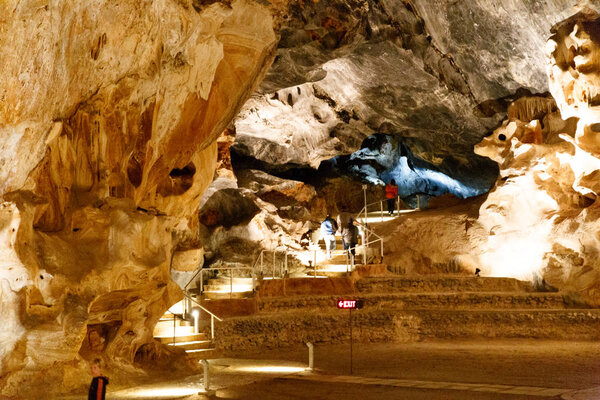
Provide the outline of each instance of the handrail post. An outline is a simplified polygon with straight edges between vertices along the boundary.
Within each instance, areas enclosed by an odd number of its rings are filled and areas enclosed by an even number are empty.
[[[317,267],[316,258],[316,250],[313,250],[313,260],[314,266],[313,277],[316,278]]]
[[[202,295],[204,291],[203,276],[203,274],[204,270],[201,270],[200,275],[200,295]]]
[[[285,275],[287,275],[288,271],[288,251],[286,248],[285,257]]]
[[[172,313],[173,317],[173,345],[175,345],[176,341],[176,316],[174,312]]]
[[[420,198],[419,194],[415,195],[417,196],[417,208],[419,211],[421,207],[420,206]]]
[[[379,240],[380,242],[380,249],[381,255],[380,260],[381,258],[381,263],[383,263],[384,254],[383,251],[383,239],[380,238]]]
[[[397,199],[397,212],[399,216],[400,213],[400,197],[398,194]]]
[[[272,277],[274,280],[275,276],[276,260],[276,250],[273,250],[273,256],[272,273]]]
[[[214,315],[211,314],[211,341],[214,341]]]
[[[383,202],[381,199],[380,204],[380,212],[381,222],[383,222]]]
[[[264,257],[264,250],[262,250],[260,254],[260,270],[261,276],[263,275],[263,271]]]
[[[366,265],[368,247],[363,244],[363,265]]]
[[[233,283],[233,269],[230,269],[230,299],[232,299],[233,287],[232,289]]]
[[[349,272],[349,262],[350,262],[349,260],[351,248],[350,247],[347,251],[346,249],[346,272]]]
[[[364,201],[365,219],[365,224],[367,224],[367,220],[368,216],[367,215],[368,211],[367,196],[367,185],[365,184],[362,185],[364,196]]]
[[[209,364],[208,362],[205,358],[204,360],[200,360],[203,366],[203,380],[204,392],[201,393],[205,395],[212,397],[215,393],[215,391],[210,389],[210,373]]]
[[[309,355],[308,370],[312,371],[314,368],[314,346],[311,342],[307,342],[306,344],[309,350]]]

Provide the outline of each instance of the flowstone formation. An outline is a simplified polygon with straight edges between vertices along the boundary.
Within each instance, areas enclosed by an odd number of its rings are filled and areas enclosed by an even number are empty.
[[[600,239],[598,235],[600,211],[598,202],[600,167],[600,102],[600,67],[597,54],[600,48],[600,13],[585,9],[554,26],[547,47],[549,84],[552,96],[524,96],[510,104],[507,111],[508,118],[492,133],[475,146],[475,152],[498,163],[500,171],[495,187],[486,197],[473,199],[461,205],[406,217],[396,226],[387,225],[381,232],[389,238],[386,251],[394,268],[423,273],[474,270],[479,267],[484,275],[510,277],[534,281],[543,291],[559,289],[577,294],[595,304],[600,303]],[[411,236],[419,239],[408,243]]]
[[[499,163],[501,171],[500,180],[482,207],[479,220],[491,234],[481,260],[496,275],[526,276],[536,272],[551,284],[580,292],[600,300],[600,285],[598,219],[600,215],[597,199],[600,188],[597,182],[600,175],[600,104],[600,65],[598,59],[600,44],[600,13],[585,9],[553,27],[547,48],[550,61],[548,71],[551,92],[562,118],[553,110],[551,102],[538,99],[524,100],[525,110],[502,126],[476,148],[476,152],[490,157]]]
[[[213,178],[217,157],[216,140],[272,62],[278,37],[279,6],[249,0],[219,1],[79,1],[71,2],[5,2],[0,5],[0,43],[3,55],[0,59],[0,247],[0,309],[3,327],[0,333],[0,389],[3,394],[48,398],[56,388],[64,392],[88,382],[83,359],[100,356],[110,367],[132,372],[137,352],[152,353],[152,328],[166,309],[181,297],[181,291],[171,278],[172,269],[189,269],[184,260],[199,260],[203,247],[198,241],[198,202]]]

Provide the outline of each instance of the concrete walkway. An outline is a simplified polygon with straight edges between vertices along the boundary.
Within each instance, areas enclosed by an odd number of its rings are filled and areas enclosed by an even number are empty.
[[[293,349],[265,351],[257,354],[246,354],[237,358],[224,358],[211,361],[211,386],[217,393],[209,399],[277,400],[295,399],[342,400],[382,400],[391,399],[438,400],[537,400],[559,399],[570,400],[600,400],[600,343],[586,342],[564,342],[529,340],[464,342],[451,341],[390,344],[354,345],[353,375],[349,374],[349,348],[348,344],[315,346],[315,372],[306,372],[307,350],[303,345]],[[166,381],[107,393],[108,400],[141,399],[208,399],[196,393],[203,390],[201,374],[176,381]],[[73,396],[67,399],[84,398]]]

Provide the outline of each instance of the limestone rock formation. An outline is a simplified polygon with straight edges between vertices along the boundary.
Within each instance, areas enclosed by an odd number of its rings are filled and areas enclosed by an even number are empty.
[[[472,148],[505,117],[507,105],[525,94],[548,92],[544,46],[551,26],[577,11],[581,2],[574,0],[547,3],[509,2],[498,4],[492,2],[380,1],[336,0],[313,2],[299,2],[290,8],[289,17],[284,24],[277,57],[259,91],[243,108],[235,123],[237,132],[235,151],[258,160],[271,170],[283,170],[293,166],[317,167],[321,161],[357,150],[363,140],[373,132],[399,135],[416,156],[438,167],[441,171],[456,179],[456,169],[448,166],[462,166],[475,179],[482,169],[495,174],[495,166],[472,153]]]
[[[251,0],[208,2],[163,0],[154,2],[80,0],[72,2],[3,2],[0,6],[0,100],[0,255],[0,285],[3,328],[0,334],[0,387],[3,394],[34,395],[36,388],[29,380],[64,389],[88,380],[85,374],[68,372],[86,367],[77,360],[99,354],[113,368],[131,369],[137,350],[152,340],[152,329],[162,313],[182,295],[171,277],[171,259],[176,250],[202,251],[197,236],[197,209],[201,194],[212,181],[217,157],[216,140],[270,65],[277,44],[281,3],[267,5]],[[34,374],[52,367],[52,374]],[[182,256],[174,260],[194,259]]]
[[[553,27],[547,48],[550,61],[548,69],[550,88],[564,122],[560,125],[546,122],[557,121],[556,113],[546,109],[547,118],[542,130],[540,119],[532,115],[521,120],[508,121],[491,136],[483,141],[475,150],[494,158],[501,166],[501,179],[482,206],[479,220],[490,235],[481,260],[496,274],[509,272],[513,276],[537,273],[553,285],[578,291],[596,299],[600,299],[600,274],[598,253],[600,242],[597,238],[599,210],[596,200],[600,189],[597,183],[600,166],[599,134],[596,127],[600,121],[597,93],[600,89],[599,70],[596,55],[600,48],[600,14],[589,9],[585,9]]]
[[[386,233],[401,241],[405,231],[416,231],[425,239],[434,233],[427,231],[429,224],[435,224],[437,241],[431,244],[429,250],[422,244],[412,244],[412,250],[389,244],[391,254],[401,254],[407,266],[417,266],[421,255],[427,266],[423,272],[433,272],[453,265],[458,270],[473,270],[478,266],[485,275],[513,277],[541,282],[543,289],[556,288],[573,292],[597,304],[600,300],[600,285],[598,221],[600,208],[598,204],[600,159],[597,126],[600,122],[596,97],[600,87],[596,53],[600,47],[600,13],[586,9],[556,25],[547,46],[550,61],[548,71],[553,99],[545,96],[523,97],[509,106],[507,120],[474,148],[476,152],[497,162],[501,170],[495,186],[482,203],[473,203],[467,208],[433,212],[420,218],[407,217],[402,228],[388,228]]]

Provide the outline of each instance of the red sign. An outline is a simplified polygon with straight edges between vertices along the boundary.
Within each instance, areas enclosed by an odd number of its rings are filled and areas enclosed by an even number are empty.
[[[363,307],[363,300],[361,299],[356,299],[350,300],[341,299],[337,300],[337,305],[338,309],[359,309]]]

